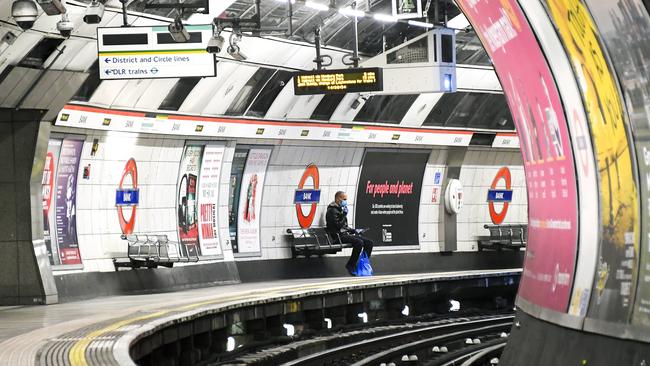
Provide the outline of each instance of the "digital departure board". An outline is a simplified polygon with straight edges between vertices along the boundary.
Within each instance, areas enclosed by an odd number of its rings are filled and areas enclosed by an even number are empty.
[[[295,95],[329,94],[340,93],[383,91],[382,69],[378,68],[358,68],[356,69],[318,70],[312,71],[298,72],[294,74],[294,85]]]

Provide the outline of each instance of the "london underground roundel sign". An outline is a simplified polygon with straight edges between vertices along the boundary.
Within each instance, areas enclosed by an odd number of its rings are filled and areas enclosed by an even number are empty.
[[[506,216],[509,207],[509,203],[512,201],[511,176],[510,170],[506,167],[502,167],[497,173],[493,180],[489,190],[487,200],[488,201],[490,217],[493,223],[497,225],[502,223]],[[498,213],[495,207],[495,203],[504,203],[501,209]],[[503,180],[505,184],[505,189],[501,188],[497,188],[501,180]]]
[[[137,171],[137,166],[135,161],[132,157],[126,164],[122,174],[118,189],[116,191],[116,204],[118,212],[118,217],[121,229],[124,234],[131,234],[134,228],[136,215],[136,209],[139,202],[138,176]],[[124,214],[124,208],[131,206],[131,215],[127,221]],[[130,176],[129,180],[125,179]]]
[[[313,163],[307,166],[299,182],[298,188],[295,192],[294,199],[298,221],[301,228],[310,228],[316,213],[317,205],[320,200],[319,177],[319,172],[317,166]],[[313,188],[306,188],[307,182],[310,177],[312,181]],[[309,205],[310,209],[306,215],[303,210],[303,205]]]

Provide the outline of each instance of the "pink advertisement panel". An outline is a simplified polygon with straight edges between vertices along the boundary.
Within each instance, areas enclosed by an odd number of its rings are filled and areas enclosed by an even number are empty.
[[[516,0],[456,0],[473,26],[492,60],[506,96],[519,136],[526,174],[529,205],[529,231],[526,258],[519,291],[520,297],[535,305],[560,312],[567,312],[574,274],[577,249],[577,191],[574,164],[567,126],[558,92],[548,66],[529,25]]]

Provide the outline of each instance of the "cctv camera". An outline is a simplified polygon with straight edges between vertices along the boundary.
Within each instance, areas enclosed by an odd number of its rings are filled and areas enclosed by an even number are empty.
[[[218,35],[211,38],[207,46],[206,51],[210,53],[216,53],[214,54],[221,52],[222,49],[225,41],[223,37],[220,35]]]
[[[83,18],[83,21],[88,24],[96,24],[100,23],[103,16],[104,10],[104,4],[99,1],[92,1],[88,6],[85,14]]]
[[[57,29],[63,37],[68,38],[69,38],[74,28],[74,24],[70,21],[69,20],[66,14],[65,13],[61,20],[57,23]]]
[[[37,0],[38,3],[47,15],[56,15],[66,13],[66,9],[64,3],[61,2],[61,0]]]
[[[32,28],[38,16],[38,13],[36,5],[33,1],[29,0],[16,0],[12,5],[12,16],[18,25],[20,27],[25,30]]]
[[[247,59],[247,55],[246,57],[241,51],[238,45],[230,45],[227,49],[227,51],[233,59],[240,61],[243,61]]]
[[[189,33],[182,23],[181,19],[177,18],[174,22],[168,25],[168,30],[172,38],[176,42],[185,42],[189,41],[190,37]]]

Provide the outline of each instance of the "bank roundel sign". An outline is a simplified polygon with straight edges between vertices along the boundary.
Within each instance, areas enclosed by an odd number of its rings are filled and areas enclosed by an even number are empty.
[[[497,225],[501,224],[505,218],[509,207],[509,203],[512,201],[511,176],[510,170],[506,167],[502,167],[497,173],[492,182],[489,190],[487,199],[491,221]],[[495,207],[495,203],[503,203],[499,212]]]
[[[297,216],[300,227],[305,229],[310,227],[316,214],[317,206],[320,200],[319,177],[319,172],[317,166],[313,163],[307,166],[301,178],[294,196],[294,202],[296,209]],[[304,209],[304,208],[305,206],[310,207],[306,215]]]
[[[123,171],[121,179],[119,183],[119,187],[116,191],[116,203],[118,214],[119,223],[123,234],[131,234],[134,228],[136,215],[136,209],[139,202],[138,176],[137,171],[137,166],[135,161],[132,157],[126,164]],[[125,217],[124,211],[130,206],[131,211],[128,221]]]

